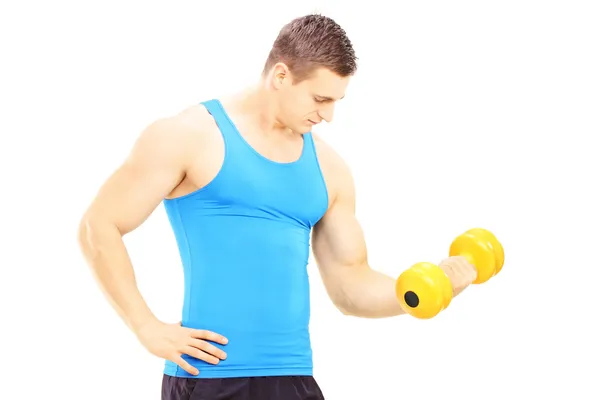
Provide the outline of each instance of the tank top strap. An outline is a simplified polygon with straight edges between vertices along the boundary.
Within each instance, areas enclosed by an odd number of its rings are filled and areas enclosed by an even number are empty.
[[[316,151],[312,132],[308,132],[303,134],[303,138],[306,146],[305,146],[309,153],[316,154]]]
[[[226,143],[230,145],[237,142],[236,128],[226,113],[219,100],[215,98],[213,99],[201,102],[201,103],[207,110],[211,114],[217,125]]]
[[[318,167],[318,159],[314,139],[312,132],[308,132],[303,134],[304,144],[304,150],[302,156],[303,162],[308,162],[312,164],[316,164]]]

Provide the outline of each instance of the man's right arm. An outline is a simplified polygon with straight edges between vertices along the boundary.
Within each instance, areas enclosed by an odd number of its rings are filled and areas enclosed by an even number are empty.
[[[79,245],[102,291],[110,303],[130,329],[137,331],[141,325],[156,319],[142,297],[137,286],[133,268],[122,238],[142,224],[163,200],[184,178],[190,147],[187,142],[191,136],[189,130],[175,117],[158,119],[148,126],[137,139],[127,158],[103,184],[81,220],[78,235]]]

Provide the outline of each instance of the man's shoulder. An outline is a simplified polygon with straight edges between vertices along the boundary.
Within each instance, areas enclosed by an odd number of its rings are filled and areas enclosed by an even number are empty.
[[[141,154],[154,155],[154,157],[165,157],[178,159],[182,162],[190,156],[194,155],[190,150],[201,147],[204,142],[204,139],[211,128],[211,117],[207,110],[201,104],[189,106],[173,114],[159,117],[147,125],[141,132],[136,140],[134,151]]]
[[[213,119],[204,104],[198,103],[199,104],[194,104],[184,108],[175,114],[164,118],[172,127],[182,134],[186,134],[194,133],[198,134],[206,131],[213,123]]]
[[[190,140],[200,140],[205,132],[211,127],[212,119],[205,107],[201,104],[196,104],[185,108],[173,114],[159,117],[153,121],[145,128],[141,134],[142,139],[159,142],[163,145],[169,143],[173,145],[188,145]]]

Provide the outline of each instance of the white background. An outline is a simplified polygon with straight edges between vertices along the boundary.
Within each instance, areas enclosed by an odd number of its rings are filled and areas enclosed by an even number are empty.
[[[365,230],[372,267],[395,276],[417,261],[437,262],[446,256],[449,243],[459,233],[477,225],[493,230],[505,246],[506,264],[501,274],[484,285],[469,288],[436,318],[424,322],[407,316],[382,320],[363,320],[340,315],[328,300],[313,263],[309,264],[312,281],[312,331],[316,377],[328,400],[449,399],[559,398],[600,399],[598,329],[600,216],[598,141],[600,122],[600,14],[591,1],[472,1],[384,2],[282,1],[224,2],[189,1],[151,2],[6,2],[0,7],[1,202],[0,305],[2,312],[0,375],[2,399],[39,399],[55,395],[62,399],[159,399],[163,362],[142,349],[103,298],[77,248],[76,229],[81,215],[103,181],[124,158],[139,132],[152,121],[195,103],[238,90],[257,79],[276,33],[290,19],[316,10],[334,18],[347,30],[359,57],[359,69],[331,124],[317,128],[353,168],[358,192],[358,214]],[[126,238],[142,292],[156,314],[168,321],[178,320],[182,302],[182,274],[175,242],[161,205],[143,226]]]

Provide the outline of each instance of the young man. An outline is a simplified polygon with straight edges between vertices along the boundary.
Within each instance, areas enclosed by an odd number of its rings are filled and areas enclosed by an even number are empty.
[[[119,315],[151,353],[166,360],[162,394],[163,400],[244,399],[324,399],[312,373],[312,354],[309,333],[309,292],[307,268],[310,240],[327,293],[343,314],[372,318],[396,316],[403,313],[395,294],[395,279],[370,269],[363,233],[354,213],[355,199],[353,180],[345,162],[324,142],[310,132],[313,125],[332,119],[335,103],[343,97],[350,79],[356,70],[355,52],[343,29],[327,16],[310,15],[290,21],[278,34],[258,85],[228,99],[204,101],[176,115],[153,122],[143,131],[123,165],[104,183],[81,222],[80,245],[102,290]],[[160,203],[164,204],[180,250],[185,280],[182,322],[173,325],[158,320],[141,297],[122,237],[142,224]],[[440,265],[447,271],[458,294],[474,279],[474,270],[463,258],[449,258]]]

